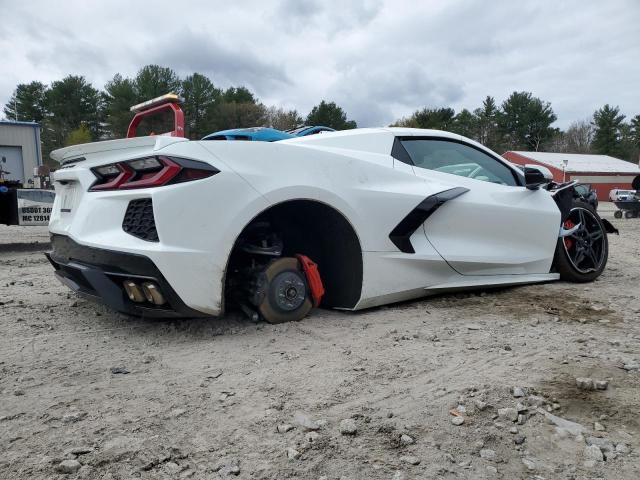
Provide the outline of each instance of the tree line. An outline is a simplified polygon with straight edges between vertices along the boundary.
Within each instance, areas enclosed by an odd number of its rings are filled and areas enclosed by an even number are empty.
[[[146,65],[131,79],[118,74],[107,82],[103,90],[98,90],[82,76],[71,75],[47,85],[37,81],[18,85],[4,108],[4,114],[9,120],[34,121],[41,124],[41,133],[43,156],[48,161],[49,153],[57,148],[80,143],[125,137],[128,126],[134,114],[129,110],[131,106],[170,92],[175,92],[184,98],[182,106],[185,116],[185,135],[191,139],[199,139],[208,134],[216,131],[241,127],[268,126],[282,130],[291,129],[302,124],[326,125],[339,130],[357,127],[356,122],[348,120],[343,109],[333,102],[321,101],[303,118],[297,110],[263,105],[250,90],[242,86],[223,89],[216,87],[211,80],[198,72],[181,79],[172,69],[155,65]],[[141,126],[143,133],[168,131],[172,122],[167,116],[159,116]]]
[[[185,135],[191,139],[199,139],[212,132],[239,127],[268,126],[282,130],[290,129],[302,124],[327,126],[340,130],[357,128],[356,122],[348,119],[344,110],[334,102],[322,101],[303,117],[297,110],[265,105],[245,86],[219,88],[205,75],[194,73],[183,78],[170,68],[147,64],[131,79],[116,73],[100,91],[81,76],[71,75],[47,85],[37,81],[18,85],[4,108],[4,115],[11,120],[40,122],[44,159],[54,149],[73,144],[124,137],[133,114],[129,109],[133,105],[173,91],[184,98],[182,105],[185,115]],[[637,162],[640,154],[640,114],[626,122],[618,107],[606,105],[596,111],[591,119],[574,122],[564,131],[551,126],[557,119],[550,103],[535,97],[529,92],[514,92],[498,106],[493,97],[487,96],[479,108],[472,110],[464,109],[456,113],[452,108],[423,108],[395,122],[392,126],[439,129],[454,132],[476,140],[494,150],[541,150],[571,153],[602,153]],[[168,117],[159,116],[146,123],[142,134],[170,130]]]
[[[451,131],[473,139],[498,152],[509,150],[538,151],[547,151],[565,153],[593,153],[609,155],[638,163],[640,155],[640,114],[636,115],[627,123],[625,115],[621,114],[619,107],[613,107],[607,104],[594,112],[592,118],[573,122],[565,131],[551,126],[558,119],[549,103],[535,97],[529,92],[513,92],[499,107],[494,98],[488,95],[480,107],[472,111],[464,109],[457,113],[451,108],[425,108],[415,111],[411,116],[398,120],[393,126],[428,128]]]

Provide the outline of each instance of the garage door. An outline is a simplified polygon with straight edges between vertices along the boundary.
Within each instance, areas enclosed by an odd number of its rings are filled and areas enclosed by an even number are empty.
[[[4,146],[0,145],[0,167],[3,172],[3,178],[6,180],[17,180],[24,184],[24,175],[22,151],[22,147],[16,146]]]

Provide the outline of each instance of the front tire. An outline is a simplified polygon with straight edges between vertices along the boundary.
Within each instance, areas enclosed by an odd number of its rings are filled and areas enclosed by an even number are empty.
[[[606,265],[608,257],[608,242],[606,230],[598,214],[592,206],[584,202],[575,201],[564,224],[564,229],[570,229],[579,224],[580,228],[571,235],[558,239],[555,255],[554,264],[562,280],[581,283],[593,281],[601,274]]]
[[[260,276],[260,289],[263,294],[261,301],[257,307],[259,312],[267,322],[275,324],[301,320],[308,314],[312,307],[311,292],[307,283],[305,274],[302,270],[297,259],[290,257],[284,257],[271,262]]]

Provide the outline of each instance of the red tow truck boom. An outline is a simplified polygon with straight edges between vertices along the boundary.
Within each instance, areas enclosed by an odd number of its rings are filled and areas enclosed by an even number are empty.
[[[179,104],[184,100],[174,93],[169,93],[130,107],[130,111],[136,112],[128,127],[127,138],[132,138],[136,136],[138,126],[145,117],[149,117],[163,111],[172,111],[174,119],[174,130],[159,134],[160,135],[179,137],[184,137],[185,133],[184,128],[184,114]]]

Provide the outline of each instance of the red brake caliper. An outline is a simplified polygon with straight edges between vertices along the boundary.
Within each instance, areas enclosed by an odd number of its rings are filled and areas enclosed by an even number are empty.
[[[317,307],[320,303],[321,299],[325,292],[320,275],[317,265],[308,257],[304,255],[298,254],[296,256],[302,266],[310,288],[314,307]]]
[[[567,231],[575,226],[573,222],[569,219],[564,222],[564,227]],[[573,244],[573,242],[570,238],[566,237],[563,239],[567,250],[571,248]]]

